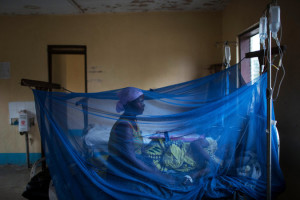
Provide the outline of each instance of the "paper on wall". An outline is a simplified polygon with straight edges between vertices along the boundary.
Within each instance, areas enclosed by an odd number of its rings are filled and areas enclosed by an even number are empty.
[[[11,125],[12,119],[18,119],[19,117],[19,112],[23,110],[26,110],[29,118],[31,118],[35,117],[36,112],[35,107],[35,102],[33,101],[27,101],[23,102],[9,102],[9,122]]]

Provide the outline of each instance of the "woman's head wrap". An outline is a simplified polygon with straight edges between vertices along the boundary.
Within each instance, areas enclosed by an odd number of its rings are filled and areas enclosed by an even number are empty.
[[[117,96],[119,97],[119,100],[116,106],[116,111],[119,113],[125,110],[124,106],[129,102],[136,100],[136,99],[142,95],[143,95],[143,93],[140,89],[133,87],[127,87],[118,92]]]

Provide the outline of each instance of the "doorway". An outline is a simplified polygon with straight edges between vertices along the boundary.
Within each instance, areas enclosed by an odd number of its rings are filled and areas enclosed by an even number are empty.
[[[48,45],[48,81],[51,83],[55,83],[60,84],[63,89],[73,92],[87,93],[87,63],[86,46],[82,45]]]

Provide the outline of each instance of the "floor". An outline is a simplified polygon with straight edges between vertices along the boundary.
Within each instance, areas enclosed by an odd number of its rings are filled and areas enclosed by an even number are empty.
[[[22,197],[22,194],[25,190],[27,183],[29,182],[30,172],[31,169],[28,169],[27,165],[22,166],[16,165],[0,165],[0,200],[26,200],[26,198]],[[279,196],[278,200],[280,199],[281,200],[286,199],[284,194]]]
[[[0,199],[7,200],[23,200],[26,198],[22,197],[22,194],[25,190],[26,186],[29,181],[30,175],[30,170],[27,166],[9,165],[0,165]]]

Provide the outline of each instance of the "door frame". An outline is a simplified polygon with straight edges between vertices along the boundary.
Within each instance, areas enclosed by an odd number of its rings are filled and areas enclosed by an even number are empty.
[[[85,45],[48,45],[47,49],[48,55],[48,82],[51,83],[52,83],[52,55],[55,54],[73,54],[84,55],[84,69],[85,89],[85,93],[89,92],[87,90],[87,49]]]

